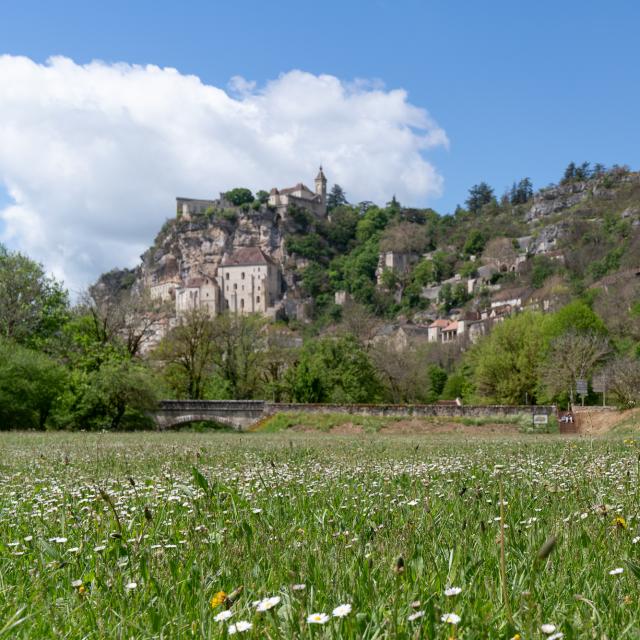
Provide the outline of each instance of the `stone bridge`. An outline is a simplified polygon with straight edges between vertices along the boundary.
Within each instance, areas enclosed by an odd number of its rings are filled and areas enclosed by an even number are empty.
[[[463,405],[449,404],[405,405],[363,404],[354,405],[275,403],[259,400],[222,400],[218,401],[196,400],[171,400],[161,402],[159,409],[154,416],[158,429],[165,429],[197,421],[213,421],[242,431],[268,416],[278,413],[339,413],[370,416],[409,417],[466,417],[475,418],[522,415],[531,416],[532,422],[535,416],[548,416],[556,414],[556,407],[551,405],[526,406],[508,405]]]
[[[211,421],[242,430],[264,418],[266,402],[262,401],[233,401],[229,400],[219,401],[193,400],[172,400],[161,402],[159,409],[154,416],[158,428],[165,429],[197,421]]]

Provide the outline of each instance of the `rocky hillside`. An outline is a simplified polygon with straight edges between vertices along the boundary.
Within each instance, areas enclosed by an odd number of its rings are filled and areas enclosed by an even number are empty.
[[[281,268],[283,305],[288,319],[339,319],[338,302],[352,298],[382,317],[435,318],[466,310],[478,312],[517,297],[549,306],[579,294],[617,273],[620,281],[628,281],[640,266],[640,173],[616,167],[591,174],[570,178],[515,201],[506,194],[500,201],[491,194],[479,208],[458,208],[453,215],[439,215],[431,209],[406,209],[394,200],[384,208],[365,204],[335,206],[328,221],[298,209],[283,216],[263,203],[233,207],[224,202],[202,213],[176,216],[165,223],[137,269],[105,273],[94,290],[105,292],[128,288],[140,291],[167,282],[186,282],[195,277],[214,276],[224,256],[241,247],[258,246]]]

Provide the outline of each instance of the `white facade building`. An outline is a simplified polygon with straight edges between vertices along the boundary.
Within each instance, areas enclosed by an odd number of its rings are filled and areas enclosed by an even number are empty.
[[[256,313],[267,314],[269,308],[274,306],[280,297],[280,273],[274,262],[260,249],[256,247],[248,247],[239,249],[230,256],[224,259],[218,270],[218,282],[220,289],[220,312],[228,311],[243,314]]]

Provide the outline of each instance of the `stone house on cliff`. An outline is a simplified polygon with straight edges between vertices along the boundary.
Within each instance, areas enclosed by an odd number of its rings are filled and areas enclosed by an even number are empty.
[[[302,183],[299,183],[293,187],[279,189],[273,188],[269,195],[268,204],[276,208],[280,214],[285,214],[290,205],[298,206],[311,212],[320,217],[325,217],[327,212],[326,200],[327,192],[327,180],[320,165],[319,171],[315,179],[315,193]]]

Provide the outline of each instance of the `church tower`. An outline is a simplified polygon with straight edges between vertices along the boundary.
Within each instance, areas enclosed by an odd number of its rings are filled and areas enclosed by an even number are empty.
[[[321,200],[323,215],[326,214],[326,202],[327,180],[324,174],[321,165],[318,174],[315,179],[315,193],[320,196]]]

